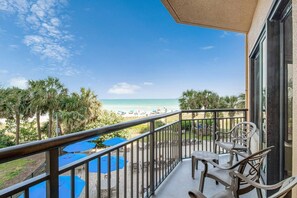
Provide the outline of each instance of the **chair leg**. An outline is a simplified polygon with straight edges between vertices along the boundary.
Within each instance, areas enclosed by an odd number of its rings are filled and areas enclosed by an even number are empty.
[[[257,188],[256,191],[257,189],[257,194],[258,198],[262,198],[262,193],[261,189]]]
[[[200,183],[199,187],[199,191],[203,193],[205,178],[208,171],[208,166],[207,162],[203,160],[204,161],[202,161],[205,167],[204,171],[201,172]]]
[[[214,160],[215,163],[219,164],[219,160]],[[216,179],[215,182],[217,186],[219,183]],[[215,167],[215,166],[214,165],[214,167]]]
[[[234,155],[232,151],[230,151],[230,156],[228,164],[232,165],[233,163]]]
[[[194,179],[195,169],[195,163],[196,161],[194,156],[192,156],[192,179]]]
[[[198,170],[198,161],[197,159],[195,165],[196,163],[196,170]]]
[[[239,161],[238,154],[235,154],[236,160],[237,161]]]
[[[202,194],[203,192],[205,179],[206,173],[207,172],[203,171],[202,170],[200,180],[199,190]]]

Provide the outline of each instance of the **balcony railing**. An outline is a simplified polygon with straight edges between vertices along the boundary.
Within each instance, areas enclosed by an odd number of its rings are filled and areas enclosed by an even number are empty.
[[[59,175],[67,175],[71,177],[69,197],[75,197],[75,176],[78,176],[85,180],[85,187],[80,197],[150,197],[160,185],[182,160],[191,156],[191,152],[195,150],[214,151],[213,147],[215,139],[214,136],[215,131],[228,131],[236,124],[246,120],[247,109],[216,109],[214,110],[195,110],[179,111],[131,121],[121,123],[67,135],[6,148],[0,150],[0,163],[5,163],[14,160],[44,152],[46,153],[46,169],[44,173],[11,186],[0,191],[0,197],[17,197],[21,195],[24,197],[30,197],[30,187],[42,182],[46,181],[46,191],[47,197],[59,197]],[[148,123],[150,127],[149,131],[127,141],[119,144],[91,154],[84,158],[59,168],[58,161],[59,153],[62,148],[72,143],[100,135],[108,134],[121,130],[127,129],[144,123]],[[97,167],[98,171],[94,173],[89,172],[89,162],[95,159],[99,159],[103,156],[107,156],[108,172],[104,175],[100,173],[101,168],[100,159]],[[162,127],[156,128],[156,121],[161,119],[166,120],[170,118],[171,121]],[[116,170],[111,172],[111,156],[116,156]],[[125,165],[123,169],[119,169],[120,165],[119,157],[124,158]],[[226,136],[226,139],[231,138]],[[220,150],[221,153],[225,151]]]

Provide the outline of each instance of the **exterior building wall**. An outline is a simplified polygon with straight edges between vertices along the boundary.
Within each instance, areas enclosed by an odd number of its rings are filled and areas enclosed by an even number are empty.
[[[272,0],[258,0],[258,3],[255,11],[250,29],[247,35],[248,41],[248,54],[250,54],[261,32],[265,23],[267,17],[270,9],[274,1]]]
[[[246,105],[248,109],[251,109],[249,102],[249,96],[250,90],[249,92],[250,78],[249,80],[250,75],[249,73],[250,69],[249,56],[254,47],[255,44],[258,38],[259,37],[264,26],[270,9],[274,1],[270,0],[259,0],[255,11],[254,14],[250,29],[246,36],[246,80],[246,96],[247,100],[246,101]],[[258,151],[259,147],[259,135],[258,133],[254,135],[254,136],[251,143],[251,152]],[[249,112],[248,114],[248,120],[250,117]]]
[[[297,177],[297,0],[292,0],[292,10],[293,28],[293,140],[292,147],[293,145],[292,151],[293,149],[292,158],[293,175]],[[297,198],[297,187],[296,186],[293,192],[292,195],[293,198]]]

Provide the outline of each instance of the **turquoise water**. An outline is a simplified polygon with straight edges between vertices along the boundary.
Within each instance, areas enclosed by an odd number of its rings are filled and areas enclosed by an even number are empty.
[[[164,112],[166,109],[167,113],[168,111],[172,111],[179,110],[179,106],[178,99],[103,99],[99,101],[101,101],[104,109],[109,110],[116,112],[120,111],[128,113],[131,112],[144,112],[149,113],[155,111],[159,111]]]

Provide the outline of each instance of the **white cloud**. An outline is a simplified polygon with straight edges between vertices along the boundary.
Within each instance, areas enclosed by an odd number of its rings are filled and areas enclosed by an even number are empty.
[[[202,50],[209,50],[214,48],[214,46],[204,46],[206,47],[201,47]]]
[[[33,53],[40,54],[42,58],[51,58],[58,61],[62,62],[63,61],[67,61],[64,59],[67,59],[70,55],[68,50],[64,47],[54,42],[52,42],[52,40],[42,36],[36,35],[26,35],[23,41],[27,46],[31,47],[31,50]]]
[[[15,50],[19,48],[19,46],[14,44],[11,44],[10,46],[9,44],[9,48],[13,50]]]
[[[242,37],[246,35],[243,33],[235,33],[235,36]]]
[[[108,93],[121,95],[122,94],[134,94],[137,90],[141,89],[141,87],[137,85],[130,84],[125,82],[120,82],[122,83],[118,83],[112,86],[113,87],[108,90]]]
[[[26,89],[28,85],[28,80],[23,77],[13,77],[15,78],[11,78],[9,81],[9,85],[13,87],[17,87],[22,89]]]
[[[72,40],[73,36],[63,29],[62,23],[58,16],[59,9],[68,3],[66,0],[4,0],[0,0],[0,10],[16,14],[18,17],[19,21],[26,30],[30,29],[30,34],[24,36],[23,43],[30,48],[33,53],[41,56],[41,58],[47,58],[55,61],[62,62],[66,61],[71,55],[71,51],[69,47],[67,47],[67,41]]]
[[[154,84],[151,82],[144,82],[143,84],[147,86],[150,86]]]
[[[224,38],[230,34],[229,32],[225,31],[223,31],[223,32],[220,37],[220,38]]]
[[[0,69],[0,74],[7,74],[8,72],[8,71],[4,69]]]

